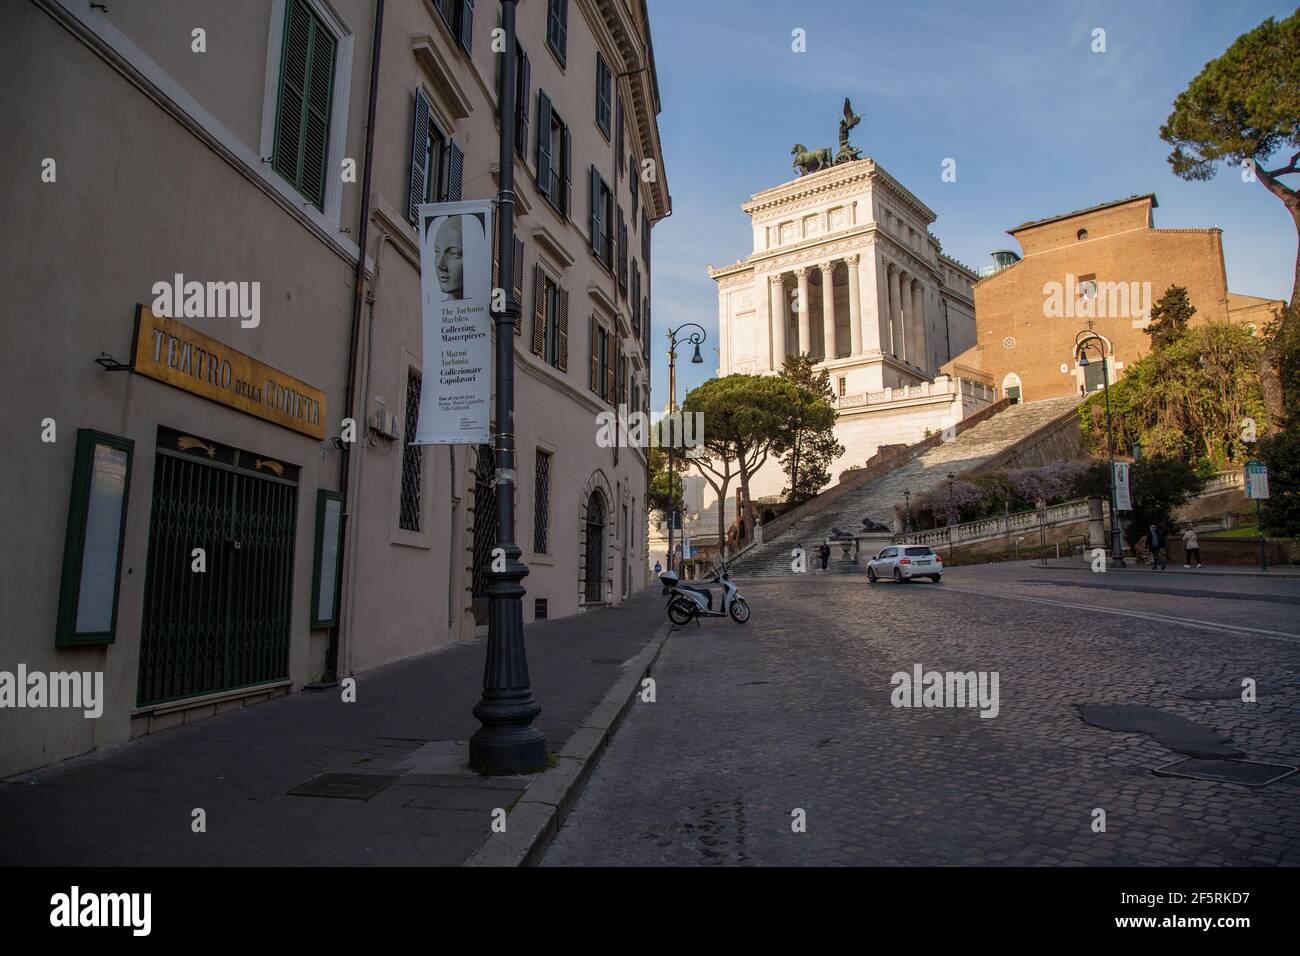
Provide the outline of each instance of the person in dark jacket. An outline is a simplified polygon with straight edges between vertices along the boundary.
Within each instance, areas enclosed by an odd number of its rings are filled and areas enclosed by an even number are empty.
[[[823,542],[819,548],[819,553],[821,564],[821,569],[826,570],[828,565],[828,561],[831,553],[831,549],[829,545]]]
[[[1156,525],[1152,523],[1146,536],[1146,543],[1152,557],[1152,566],[1153,570],[1161,569],[1165,567],[1162,551],[1166,544],[1165,537]]]

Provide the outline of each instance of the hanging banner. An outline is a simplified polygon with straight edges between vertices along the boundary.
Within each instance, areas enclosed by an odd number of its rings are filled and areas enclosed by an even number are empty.
[[[1115,492],[1115,507],[1117,511],[1132,511],[1129,480],[1130,474],[1130,464],[1126,462],[1114,462],[1112,466],[1113,470],[1113,480]]]
[[[478,444],[490,442],[490,399],[492,391],[491,315],[490,311],[493,246],[491,199],[463,202],[419,205],[423,342],[423,369],[418,425],[412,444]]]

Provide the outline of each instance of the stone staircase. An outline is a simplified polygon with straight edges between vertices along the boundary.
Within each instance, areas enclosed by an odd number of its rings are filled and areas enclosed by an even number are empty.
[[[790,573],[791,550],[800,544],[806,550],[809,571],[821,569],[816,557],[816,547],[829,536],[833,527],[854,531],[861,529],[863,517],[895,527],[895,506],[903,502],[903,489],[910,489],[913,497],[944,482],[948,473],[958,474],[973,469],[1074,412],[1079,400],[1073,396],[1013,405],[957,435],[954,439],[937,445],[901,463],[897,468],[844,495],[826,510],[797,519],[778,532],[774,538],[755,545],[729,563],[733,574],[738,577],[773,576]],[[837,546],[832,554],[832,569],[840,553]]]

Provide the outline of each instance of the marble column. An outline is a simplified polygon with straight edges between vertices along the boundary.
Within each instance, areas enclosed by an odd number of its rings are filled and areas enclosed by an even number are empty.
[[[719,342],[718,357],[719,365],[718,374],[723,375],[732,373],[729,345],[730,335],[729,309],[730,303],[730,293],[725,293],[719,296]]]
[[[779,372],[787,356],[786,345],[787,316],[783,273],[769,276],[769,293],[773,368]]]
[[[837,357],[835,329],[834,294],[834,284],[833,280],[834,262],[819,264],[822,281],[821,287],[823,322],[823,362],[832,362]]]
[[[809,267],[801,267],[795,270],[798,283],[798,325],[799,339],[798,346],[800,354],[811,352],[810,339],[811,341],[808,277]]]
[[[924,287],[919,279],[914,279],[912,287],[914,306],[914,324],[911,339],[913,346],[915,357],[913,364],[924,370],[929,370],[930,361],[927,351],[927,343],[924,295]]]
[[[846,259],[848,270],[849,311],[851,347],[850,354],[855,357],[863,353],[863,343],[859,267],[860,255],[851,253]]]
[[[902,318],[902,300],[901,296],[902,276],[898,267],[890,265],[889,269],[890,273],[889,284],[890,306],[891,351],[895,357],[905,360],[906,340]]]
[[[868,342],[883,353],[889,354],[891,346],[891,333],[889,315],[888,263],[878,248],[873,248],[868,259],[867,290],[870,298],[865,301],[875,303],[875,339],[873,343],[869,334]]]

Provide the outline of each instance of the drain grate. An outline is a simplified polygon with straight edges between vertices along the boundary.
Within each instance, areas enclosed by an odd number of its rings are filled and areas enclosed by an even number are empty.
[[[1295,767],[1248,761],[1183,758],[1157,768],[1153,772],[1158,776],[1179,777],[1260,787],[1282,779],[1297,771]]]
[[[318,776],[290,790],[288,794],[308,796],[364,800],[368,800],[399,779],[398,775],[377,774],[326,773]]]

